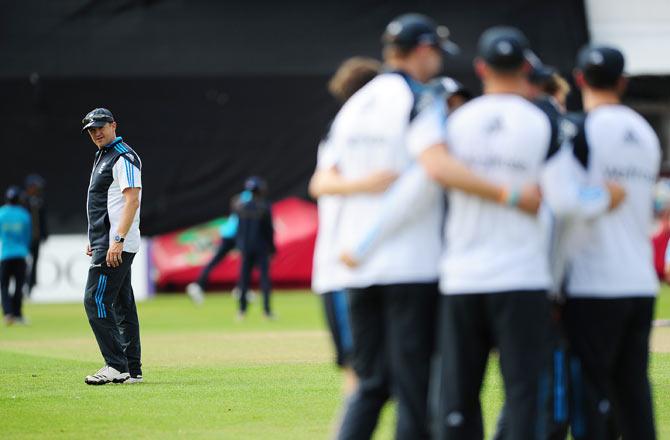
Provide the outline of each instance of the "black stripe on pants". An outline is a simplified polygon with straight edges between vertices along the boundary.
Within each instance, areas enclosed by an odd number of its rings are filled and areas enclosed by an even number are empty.
[[[377,424],[380,410],[392,394],[397,402],[395,439],[424,439],[429,437],[428,426],[427,396],[430,365],[434,344],[436,309],[438,294],[437,284],[428,283],[377,286],[361,289],[352,289],[349,294],[350,318],[353,340],[352,365],[359,379],[358,388],[348,400],[338,435],[338,439],[370,439]]]
[[[501,372],[505,388],[506,427],[505,439],[544,439],[546,435],[546,406],[549,396],[549,378],[547,370],[550,345],[550,305],[544,290],[479,294],[455,295],[443,295],[440,300],[439,329],[437,347],[438,354],[432,384],[432,427],[435,439],[482,439],[484,434],[480,397],[480,393],[489,353],[493,347],[498,347]]]
[[[107,250],[96,250],[93,255],[92,264],[89,271],[84,300],[84,304],[88,319],[106,364],[122,372],[129,372],[133,374],[141,374],[141,350],[138,315],[131,283],[131,267],[135,254],[122,252],[122,264],[117,268],[108,267],[105,262]]]
[[[656,438],[650,386],[648,377],[649,339],[655,298],[650,297],[612,299],[568,298],[565,309],[565,325],[573,354],[573,386],[574,404],[572,418],[572,434],[575,439],[616,439],[621,435],[623,439],[647,440]]]

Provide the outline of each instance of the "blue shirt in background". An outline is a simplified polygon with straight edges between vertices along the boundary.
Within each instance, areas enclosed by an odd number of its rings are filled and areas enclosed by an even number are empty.
[[[26,209],[18,205],[5,205],[0,208],[0,261],[11,259],[24,258],[28,256],[32,232],[31,227],[31,219],[30,215]]]
[[[239,218],[236,213],[232,213],[225,222],[221,225],[220,230],[220,234],[222,238],[227,239],[232,239],[236,237],[237,231],[239,224]],[[241,193],[239,198],[242,203],[247,202],[251,200],[253,196],[251,192],[246,190]]]

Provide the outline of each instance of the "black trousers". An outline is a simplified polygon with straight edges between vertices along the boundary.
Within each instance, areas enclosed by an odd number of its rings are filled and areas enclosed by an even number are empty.
[[[28,283],[29,289],[32,289],[36,285],[37,281],[36,277],[37,273],[37,263],[38,265],[39,251],[41,242],[39,239],[31,242],[30,248],[30,252],[32,257],[32,263],[30,267]]]
[[[549,375],[546,370],[548,365],[551,339],[550,321],[550,305],[545,291],[522,291],[514,292],[441,296],[440,302],[438,350],[432,385],[432,426],[435,439],[482,439],[484,435],[481,405],[479,396],[489,354],[493,347],[498,347],[501,371],[505,388],[506,425],[504,438],[513,440],[544,439],[546,435],[546,406],[549,396]]]
[[[229,252],[235,248],[236,244],[235,238],[223,238],[221,242],[217,251],[210,261],[205,267],[202,272],[197,282],[203,290],[206,290],[206,286],[208,281],[209,275],[216,266]]]
[[[571,364],[573,395],[573,408],[571,431],[575,440],[590,439],[615,439],[621,436],[624,440],[633,439],[639,440],[656,439],[650,385],[648,378],[649,339],[655,299],[651,297],[613,299],[568,298],[565,311],[565,324],[574,358]]]
[[[322,293],[322,298],[327,324],[330,331],[335,350],[336,357],[335,359],[338,366],[343,367],[350,364],[351,354],[353,347],[353,342],[349,315],[348,298],[345,290]]]
[[[240,290],[239,310],[244,313],[248,305],[247,294],[249,287],[253,268],[258,266],[260,273],[260,283],[263,296],[263,302],[264,312],[269,315],[271,312],[270,298],[271,290],[271,284],[269,272],[270,254],[262,252],[256,253],[250,252],[242,254],[242,262],[240,270],[239,286]]]
[[[5,316],[22,317],[22,311],[23,289],[26,273],[26,261],[22,258],[14,258],[5,260],[0,263],[0,290],[2,301],[3,312]],[[9,285],[12,278],[14,282],[14,291],[10,293]]]
[[[548,369],[549,373],[550,393],[549,402],[545,409],[547,412],[546,419],[548,423],[545,439],[550,440],[564,440],[568,437],[570,409],[569,397],[570,393],[570,356],[569,345],[564,328],[562,316],[564,307],[562,303],[551,302],[552,318],[551,322],[552,328],[551,336],[552,340],[551,345],[552,351]],[[502,440],[507,438],[507,409],[503,407],[499,416],[495,434],[492,440]]]
[[[435,322],[438,293],[437,284],[405,284],[378,286],[351,290],[349,295],[350,317],[353,340],[352,365],[359,379],[358,388],[348,400],[337,439],[370,439],[377,424],[380,411],[387,400],[393,395],[397,402],[396,439],[429,439],[428,422],[428,386],[430,371],[430,363],[434,350]]]
[[[122,252],[122,263],[119,267],[113,268],[106,265],[105,260],[107,250],[94,250],[92,264],[89,270],[84,300],[84,304],[88,319],[106,364],[122,372],[129,372],[133,375],[141,374],[141,348],[138,316],[131,281],[131,266],[135,254]]]

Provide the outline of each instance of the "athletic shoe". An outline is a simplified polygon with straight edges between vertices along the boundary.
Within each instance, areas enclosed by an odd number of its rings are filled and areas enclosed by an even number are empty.
[[[265,320],[270,321],[274,321],[277,319],[276,315],[270,312],[271,313],[264,313],[264,316]]]
[[[127,380],[123,383],[127,384],[131,384],[142,383],[143,381],[143,376],[140,374],[136,374],[138,375],[131,375],[128,380]]]
[[[112,367],[106,365],[92,375],[86,376],[85,383],[89,385],[103,385],[109,383],[123,383],[127,381],[130,377],[129,373],[126,372],[122,373]]]
[[[197,283],[194,282],[187,285],[186,292],[192,301],[197,305],[201,305],[204,301],[204,295],[202,287]]]
[[[27,318],[23,317],[14,317],[14,325],[22,326],[26,326],[30,325],[30,322]]]
[[[5,315],[4,318],[4,323],[6,326],[10,326],[14,324],[15,322],[15,318],[11,315]]]

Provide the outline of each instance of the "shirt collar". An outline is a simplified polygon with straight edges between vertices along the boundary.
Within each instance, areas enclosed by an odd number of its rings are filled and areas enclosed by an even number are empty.
[[[123,141],[122,137],[118,136],[120,137],[116,137],[114,141],[107,145],[102,148],[104,150],[109,149],[113,147]]]

